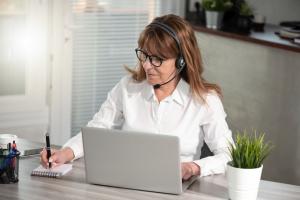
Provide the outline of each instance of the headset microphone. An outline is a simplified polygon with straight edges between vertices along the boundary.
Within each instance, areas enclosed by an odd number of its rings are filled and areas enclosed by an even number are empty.
[[[181,69],[178,69],[174,76],[169,80],[163,83],[159,84],[157,84],[153,85],[154,90],[155,89],[159,89],[161,86],[166,84],[170,82],[174,79],[175,79],[178,74],[180,74],[181,70],[182,72],[183,67],[179,68]]]
[[[157,84],[153,85],[154,90],[155,89],[159,89],[161,86],[166,84],[172,81],[177,75],[177,73],[174,77],[173,75],[173,78],[168,81],[161,84]]]

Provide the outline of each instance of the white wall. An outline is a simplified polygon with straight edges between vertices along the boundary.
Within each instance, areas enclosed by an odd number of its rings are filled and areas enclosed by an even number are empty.
[[[60,145],[64,144],[71,136],[70,130],[71,118],[71,95],[72,71],[71,67],[72,35],[70,29],[70,22],[69,22],[71,14],[68,4],[71,1],[51,0],[49,6],[51,18],[50,26],[51,31],[49,41],[50,39],[50,43],[49,47],[52,58],[50,65],[51,67],[51,89],[50,126],[50,133],[51,139],[53,144]]]
[[[267,17],[266,18],[267,23],[275,24],[279,24],[282,21],[300,21],[300,1],[298,0],[246,0],[248,1],[250,5],[252,5],[255,10],[255,13],[258,13],[263,15]]]

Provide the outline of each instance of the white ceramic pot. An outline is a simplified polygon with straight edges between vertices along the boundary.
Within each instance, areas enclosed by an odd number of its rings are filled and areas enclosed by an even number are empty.
[[[224,13],[223,12],[211,11],[205,11],[206,17],[206,27],[209,28],[216,29],[220,29],[222,24],[223,16]]]
[[[262,172],[263,166],[259,167],[260,168],[248,169],[236,168],[231,166],[229,161],[227,165],[227,170],[226,174],[228,183],[228,187],[229,197],[232,200],[255,200],[257,199],[257,195]]]

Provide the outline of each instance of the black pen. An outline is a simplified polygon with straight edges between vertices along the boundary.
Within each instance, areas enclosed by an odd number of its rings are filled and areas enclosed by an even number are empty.
[[[49,158],[51,157],[51,151],[50,142],[50,138],[48,133],[46,133],[46,143],[47,157],[49,165],[49,168],[51,168],[51,162],[49,162]]]

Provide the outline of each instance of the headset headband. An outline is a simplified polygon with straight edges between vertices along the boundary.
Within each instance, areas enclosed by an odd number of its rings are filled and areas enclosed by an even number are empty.
[[[150,24],[147,26],[154,26],[158,27],[162,29],[170,35],[175,41],[178,47],[180,53],[180,57],[184,57],[182,55],[182,51],[179,38],[178,37],[175,31],[174,30],[174,29],[167,25],[157,20],[154,21]]]

